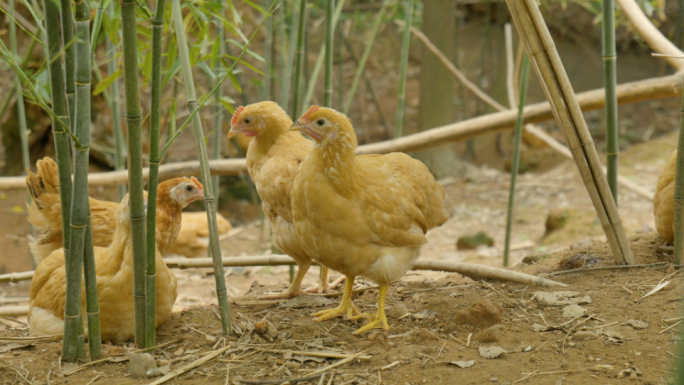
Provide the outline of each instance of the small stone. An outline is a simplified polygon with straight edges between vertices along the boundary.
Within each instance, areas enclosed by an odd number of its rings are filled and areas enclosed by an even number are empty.
[[[217,342],[217,338],[211,335],[207,334],[206,336],[205,334],[205,339],[209,344],[213,344]]]
[[[594,242],[589,238],[583,238],[571,244],[570,249],[573,250],[584,248],[586,248],[592,246]]]
[[[177,357],[182,355],[184,353],[184,349],[182,348],[180,348],[175,351],[174,351],[173,355]]]
[[[595,333],[586,331],[580,331],[576,333],[572,336],[572,340],[575,341],[594,340],[599,338],[599,335]],[[590,356],[590,361],[593,361],[593,357]]]
[[[615,366],[613,365],[595,365],[590,368],[591,371],[602,372],[607,372],[605,373],[611,372],[615,370]]]
[[[386,311],[387,316],[393,319],[397,319],[405,315],[409,312],[407,308],[404,304],[398,303],[397,303]]]
[[[488,235],[485,232],[481,231],[473,235],[465,236],[459,238],[456,244],[458,250],[471,250],[476,248],[481,245],[485,245],[491,247],[494,245],[494,240]]]
[[[587,309],[575,304],[571,304],[563,308],[562,316],[565,318],[574,318],[588,314],[587,313]]]
[[[435,311],[425,309],[427,310],[420,311],[422,312],[412,314],[411,317],[418,320],[425,319],[433,315],[435,315],[438,313]]]
[[[650,325],[644,321],[631,319],[627,321],[626,324],[633,327],[633,328],[638,330],[647,328]]]
[[[527,265],[531,265],[541,260],[543,256],[539,255],[528,255],[523,258],[522,263]]]
[[[498,382],[498,378],[496,377],[492,377],[488,380],[491,382]]]
[[[190,331],[190,330],[187,326],[183,326],[179,329],[182,333],[186,333]]]

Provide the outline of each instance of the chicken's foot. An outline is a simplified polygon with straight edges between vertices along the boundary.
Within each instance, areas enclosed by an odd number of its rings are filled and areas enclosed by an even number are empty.
[[[298,269],[294,279],[286,291],[282,293],[264,296],[258,298],[262,300],[285,299],[290,299],[300,295],[309,294],[305,291],[301,290],[301,283],[304,277],[310,266],[310,265],[298,265]]]
[[[367,331],[377,328],[381,328],[385,330],[390,330],[385,313],[385,302],[388,285],[379,285],[379,293],[378,310],[373,320],[369,323],[360,328],[351,334],[358,335]],[[357,319],[364,318],[368,315],[364,313],[350,319]]]
[[[342,317],[351,318],[360,314],[360,313],[351,300],[353,292],[354,281],[354,277],[347,277],[346,283],[342,300],[340,306],[334,309],[325,310],[312,314],[312,317],[318,317],[314,320],[318,322],[338,317]]]
[[[342,281],[346,280],[346,276],[342,276],[336,280],[331,283],[328,283],[329,269],[321,265],[321,278],[318,286],[311,287],[303,291],[310,293],[316,293],[321,294],[328,293],[331,289],[335,289]]]

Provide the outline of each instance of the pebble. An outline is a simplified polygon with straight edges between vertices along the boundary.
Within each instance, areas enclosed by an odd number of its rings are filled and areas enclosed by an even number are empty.
[[[576,333],[572,336],[572,340],[576,341],[591,340],[598,339],[599,335],[595,333],[586,331],[580,331]]]
[[[489,380],[492,382],[498,382],[498,378],[496,377],[491,377]]]

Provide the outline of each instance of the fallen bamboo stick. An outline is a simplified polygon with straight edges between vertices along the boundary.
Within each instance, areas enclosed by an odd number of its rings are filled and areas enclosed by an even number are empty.
[[[596,211],[612,251],[616,264],[635,264],[634,258],[625,233],[622,222],[599,161],[597,152],[576,98],[553,41],[535,0],[522,1],[506,0],[528,56],[532,59],[533,66],[548,100],[552,103],[556,120],[563,133],[567,144],[571,151]]]
[[[12,317],[23,316],[28,314],[28,306],[20,305],[17,305],[13,306],[4,306],[0,307],[0,316],[7,317]]]
[[[356,154],[382,154],[392,152],[410,152],[430,148],[447,142],[464,140],[476,136],[512,129],[515,124],[517,112],[513,110],[507,110],[478,117],[460,122],[439,127],[391,140],[359,146]],[[681,96],[681,77],[677,75],[656,78],[620,84],[617,88],[618,103],[621,105],[650,100]],[[159,179],[161,181],[180,176],[199,176],[199,161],[189,161],[161,165]],[[209,162],[211,174],[225,176],[245,174],[247,170],[244,159],[222,159]],[[112,171],[89,174],[89,186],[115,186],[127,183],[127,171]],[[604,107],[604,88],[576,94],[581,111],[597,110]],[[543,102],[526,106],[524,120],[529,123],[536,123],[553,119],[553,112],[548,102]],[[25,177],[0,177],[0,190],[26,189]],[[149,169],[143,169],[143,178],[147,178]]]
[[[426,259],[417,261],[411,270],[425,270],[451,272],[457,273],[476,279],[490,278],[540,286],[567,286],[566,284],[510,270],[468,263]],[[276,266],[295,265],[294,260],[286,255],[273,255],[264,256],[223,257],[223,267],[250,266]],[[211,258],[197,258],[193,259],[181,258],[166,258],[164,261],[169,268],[187,269],[194,268],[207,268],[214,267]],[[24,280],[32,279],[33,272],[0,275],[0,283],[9,282],[10,276],[21,274]]]

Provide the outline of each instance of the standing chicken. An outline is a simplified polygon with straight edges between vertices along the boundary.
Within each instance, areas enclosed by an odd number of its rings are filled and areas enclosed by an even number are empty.
[[[677,151],[675,150],[670,157],[661,174],[658,179],[656,190],[653,200],[654,211],[656,230],[665,241],[669,244],[674,244],[674,197],[676,170]]]
[[[443,224],[448,218],[443,207],[445,192],[443,187],[437,183],[424,164],[402,153],[356,157],[357,139],[350,121],[345,115],[331,109],[313,106],[292,126],[291,131],[303,131],[315,140],[314,148],[301,165],[292,192],[292,208],[297,236],[306,251],[317,261],[346,275],[347,281],[341,305],[337,308],[316,313],[317,322],[340,316],[351,316],[355,311],[351,298],[355,276],[362,275],[380,284],[378,310],[372,321],[356,331],[356,335],[375,328],[389,329],[384,310],[388,285],[402,277],[419,256],[421,246],[427,242],[425,235],[428,230]],[[353,316],[352,320],[369,317],[365,314]]]
[[[102,340],[114,343],[122,343],[134,336],[133,265],[129,199],[127,195],[118,206],[113,220],[115,229],[109,248],[94,247],[95,256],[96,274]],[[30,303],[28,316],[31,335],[49,335],[62,333],[64,326],[64,313],[66,293],[66,275],[64,249],[57,249],[38,265],[31,283],[30,294]],[[156,327],[164,322],[170,314],[177,295],[177,285],[175,276],[163,261],[161,254],[156,250]],[[82,301],[85,305],[85,290],[82,284]]]
[[[29,244],[34,259],[37,265],[55,250],[62,248],[62,215],[57,164],[50,158],[45,158],[37,162],[37,175],[29,171],[29,175],[26,179],[27,186],[33,202],[28,206],[29,220],[39,234],[39,238]],[[189,203],[203,198],[203,186],[194,178],[174,178],[158,184],[156,219],[156,246],[163,255],[176,240],[181,227],[181,212]],[[93,241],[95,246],[106,247],[111,243],[115,228],[118,203],[97,200],[89,198],[92,219]]]
[[[287,290],[280,294],[263,297],[265,299],[291,298],[304,293],[300,288],[303,279],[311,264],[311,258],[302,247],[296,236],[293,224],[290,193],[301,162],[311,150],[313,143],[298,133],[288,131],[293,122],[279,105],[273,102],[267,101],[238,108],[232,118],[232,127],[228,134],[229,139],[241,131],[245,136],[254,138],[251,142],[247,151],[246,160],[250,176],[254,182],[261,198],[263,211],[271,224],[276,246],[295,260],[298,266],[298,271],[295,278]],[[328,269],[324,267],[318,292],[327,292],[329,288],[328,279]],[[332,287],[339,283],[335,282]]]

